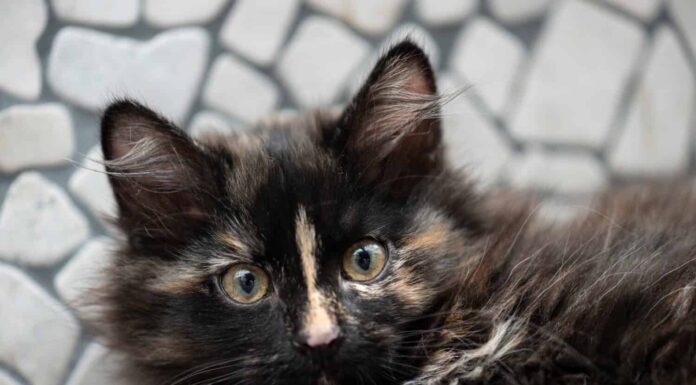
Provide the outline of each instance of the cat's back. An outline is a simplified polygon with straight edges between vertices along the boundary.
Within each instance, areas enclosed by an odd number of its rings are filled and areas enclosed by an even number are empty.
[[[534,207],[523,209],[506,208],[498,218],[491,235],[482,246],[481,257],[468,264],[459,297],[459,308],[445,321],[447,333],[440,335],[442,345],[431,361],[431,380],[444,372],[463,383],[517,384],[696,384],[696,191],[692,186],[674,185],[630,187],[609,192],[575,221],[562,226],[542,225],[533,219]]]

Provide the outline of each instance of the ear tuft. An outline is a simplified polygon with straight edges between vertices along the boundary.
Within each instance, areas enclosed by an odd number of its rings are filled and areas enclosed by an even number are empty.
[[[406,179],[418,178],[437,172],[441,162],[440,98],[437,93],[435,78],[427,55],[413,42],[406,40],[392,47],[377,63],[365,83],[345,111],[340,121],[336,141],[357,173],[360,179],[369,183],[379,181],[380,186],[389,187]],[[418,180],[406,181],[411,185]]]

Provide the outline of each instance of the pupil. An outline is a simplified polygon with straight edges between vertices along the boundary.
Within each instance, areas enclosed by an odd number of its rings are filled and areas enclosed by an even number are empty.
[[[359,268],[367,272],[370,268],[371,262],[371,256],[369,252],[368,252],[364,249],[360,249],[356,254],[356,263]]]
[[[255,275],[248,271],[242,271],[238,273],[238,280],[240,288],[247,294],[253,293],[255,286]]]

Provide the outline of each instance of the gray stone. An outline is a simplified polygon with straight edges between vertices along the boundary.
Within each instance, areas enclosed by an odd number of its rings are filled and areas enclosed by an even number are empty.
[[[654,19],[657,15],[663,3],[663,0],[604,0],[607,2],[614,5],[632,15],[641,19],[646,22]]]
[[[507,105],[510,94],[518,77],[519,72],[526,58],[526,52],[520,41],[513,35],[500,28],[485,18],[478,18],[468,23],[466,28],[461,32],[454,46],[450,64],[451,70],[467,82],[482,99],[490,110],[497,114],[502,114]]]
[[[0,326],[0,360],[25,378],[33,385],[58,385],[66,372],[76,346],[79,333],[79,326],[69,312],[40,288],[28,277],[17,268],[0,264]]]
[[[228,54],[223,54],[217,58],[213,64],[209,77],[204,89],[202,98],[206,105],[229,114],[250,123],[255,122],[272,111],[276,106],[279,100],[279,93],[275,84],[268,78],[257,70],[245,64],[238,59]]]
[[[240,0],[235,3],[220,31],[220,40],[228,48],[237,52],[256,64],[267,65],[273,62],[299,9],[299,0],[286,0],[282,1],[270,0]]]
[[[168,27],[193,24],[202,24],[210,22],[218,15],[229,0],[144,0],[144,18],[148,23],[158,27]]]
[[[62,189],[36,172],[30,171],[19,175],[10,186],[0,211],[0,259],[36,266],[45,266],[58,262],[85,240],[89,233],[88,222],[70,200]]]
[[[129,96],[149,105],[177,122],[183,121],[188,114],[207,65],[209,42],[208,32],[199,28],[182,28],[161,33],[146,43],[82,28],[65,27],[56,35],[48,61],[48,82],[56,93],[74,103],[92,110],[98,110],[117,97]]]
[[[80,167],[71,176],[68,183],[68,187],[71,193],[83,204],[89,209],[93,216],[105,224],[111,219],[115,218],[117,208],[114,196],[103,163],[103,157],[99,146],[94,146],[87,154],[83,160]]]
[[[119,354],[110,350],[98,343],[91,343],[86,349],[83,355],[72,374],[65,385],[132,385],[120,378],[119,372],[124,358]]]
[[[38,98],[42,90],[41,65],[35,46],[38,39],[46,26],[48,17],[48,10],[43,0],[0,0],[0,15],[2,15],[2,22],[0,22],[0,35],[3,41],[0,45],[0,89],[24,99],[34,100]]]
[[[519,23],[538,17],[540,17],[555,0],[488,0],[489,7],[493,15],[498,19],[504,22],[514,24]]]
[[[670,0],[670,12],[677,24],[679,28],[685,36],[691,50],[692,55],[696,56],[696,1],[690,0]]]
[[[464,169],[468,174],[477,179],[482,187],[487,188],[497,183],[500,179],[502,173],[511,159],[512,151],[509,144],[496,129],[492,121],[474,106],[467,95],[461,94],[445,104],[442,109],[443,137],[448,161],[456,168]],[[439,86],[443,94],[455,94],[465,88],[451,76],[445,75],[440,77]]]
[[[53,166],[67,163],[74,152],[74,139],[72,122],[69,112],[62,104],[43,104],[41,105],[16,105],[0,111],[0,172],[13,172],[24,168],[38,166]]]
[[[15,381],[7,374],[0,370],[0,385],[20,385],[19,383]]]
[[[574,144],[598,148],[604,144],[624,91],[639,56],[644,34],[638,25],[588,2],[571,0],[559,5],[550,17],[544,33],[541,37],[517,106],[511,119],[511,133],[520,140],[536,142]]]
[[[98,26],[121,27],[126,27],[135,24],[138,18],[140,10],[140,0],[102,0],[98,1],[90,0],[51,0],[52,7],[58,18],[65,21],[81,23]]]
[[[54,279],[54,285],[61,299],[73,309],[82,318],[88,318],[93,315],[99,310],[99,306],[93,302],[94,298],[89,298],[88,294],[92,293],[102,285],[105,280],[105,270],[113,261],[113,254],[116,250],[116,245],[109,238],[99,237],[89,241],[83,245],[77,253],[60,271]]]
[[[687,172],[689,165],[689,139],[694,127],[693,120],[694,106],[696,106],[696,83],[688,61],[673,30],[668,27],[663,26],[658,29],[637,89],[631,99],[628,114],[617,142],[610,151],[608,158],[612,170],[618,174],[626,176],[657,176],[672,175]]]
[[[415,7],[419,19],[429,26],[439,27],[458,23],[476,11],[478,7],[479,0],[416,0]]]
[[[586,196],[602,190],[608,183],[608,178],[602,166],[595,157],[587,153],[553,153],[535,149],[527,151],[512,162],[508,172],[508,181],[513,187],[528,190],[550,192],[566,196]]]
[[[362,32],[372,35],[379,35],[386,32],[395,25],[403,12],[406,2],[405,0],[382,0],[378,1],[370,0],[307,0],[308,4],[319,11],[324,12],[354,27]]]
[[[305,107],[328,104],[334,102],[339,95],[350,75],[366,57],[369,51],[369,45],[340,23],[334,20],[322,17],[310,16],[302,23],[280,58],[277,70],[281,78],[298,104]]]

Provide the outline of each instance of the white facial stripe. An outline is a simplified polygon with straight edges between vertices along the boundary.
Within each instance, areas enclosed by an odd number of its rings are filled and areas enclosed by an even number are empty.
[[[314,226],[310,223],[304,208],[300,206],[296,219],[296,241],[301,260],[304,275],[308,292],[308,303],[307,310],[304,316],[303,332],[307,335],[308,343],[312,346],[321,345],[337,333],[337,328],[335,319],[329,312],[327,308],[328,302],[326,298],[318,289],[316,285],[316,276],[317,272],[315,255],[316,249],[316,234]]]

